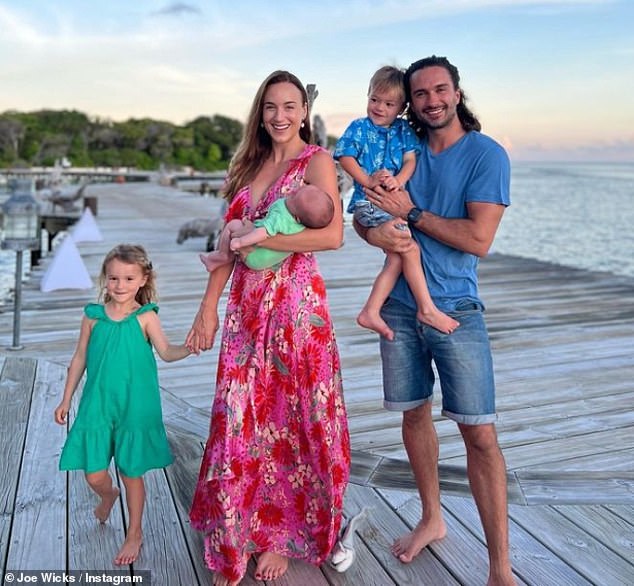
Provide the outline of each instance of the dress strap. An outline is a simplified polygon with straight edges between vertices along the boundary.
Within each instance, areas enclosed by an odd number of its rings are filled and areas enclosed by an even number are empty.
[[[84,308],[84,312],[85,316],[91,319],[104,319],[107,317],[105,313],[105,309],[102,304],[94,303],[88,303]]]
[[[159,309],[158,304],[154,303],[147,303],[136,310],[133,314],[134,315],[138,315],[152,310],[156,312],[158,315]]]
[[[329,152],[319,145],[311,144],[307,144],[301,154],[291,162],[284,176],[284,182],[303,180],[306,169],[313,155],[320,151]]]

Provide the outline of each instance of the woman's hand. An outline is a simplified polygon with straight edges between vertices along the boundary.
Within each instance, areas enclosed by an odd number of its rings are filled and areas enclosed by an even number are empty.
[[[198,311],[191,328],[186,338],[185,345],[190,352],[198,355],[201,351],[205,351],[211,349],[214,343],[215,337],[219,327],[219,320],[217,311],[205,311],[202,306]]]

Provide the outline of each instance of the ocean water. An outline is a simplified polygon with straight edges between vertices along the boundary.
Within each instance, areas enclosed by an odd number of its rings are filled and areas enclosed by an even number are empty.
[[[512,205],[506,210],[492,249],[496,252],[537,259],[574,267],[605,271],[620,275],[634,276],[634,163],[515,163],[512,167],[511,197]],[[0,300],[6,299],[14,285],[15,253],[10,251],[0,251]]]
[[[634,276],[634,167],[634,163],[607,164],[603,163],[518,163],[512,166],[511,193],[511,205],[505,212],[492,249],[497,252],[538,259],[573,267],[605,271],[620,275]]]

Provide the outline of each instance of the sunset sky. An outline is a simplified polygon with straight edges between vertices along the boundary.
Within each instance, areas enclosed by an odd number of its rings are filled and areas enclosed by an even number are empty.
[[[324,119],[328,133],[339,135],[351,120],[364,115],[369,76],[383,64],[403,66],[430,54],[445,55],[461,69],[462,85],[485,131],[505,146],[514,160],[549,160],[634,161],[634,2],[630,0],[326,0],[311,3],[298,0],[187,0],[183,2],[136,0],[89,2],[82,0],[0,0],[0,110],[76,109],[91,116],[119,121],[147,116],[180,124],[201,115],[221,114],[243,121],[261,79],[276,69],[289,69],[306,83],[316,83],[320,93],[313,111]]]

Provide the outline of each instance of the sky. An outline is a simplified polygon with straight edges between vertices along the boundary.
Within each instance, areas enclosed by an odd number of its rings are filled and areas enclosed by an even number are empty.
[[[0,0],[0,110],[74,109],[96,118],[118,121],[146,117],[182,124],[199,116],[222,115],[244,121],[257,88],[268,73],[281,68],[295,73],[305,84],[316,83],[319,93],[312,112],[324,120],[328,134],[340,135],[351,120],[365,115],[369,78],[382,64],[406,67],[413,61],[434,54],[448,57],[460,70],[461,84],[469,104],[482,123],[483,130],[506,147],[513,161],[634,161],[634,0],[320,0],[316,3],[302,0],[111,0],[91,3],[84,0]]]

